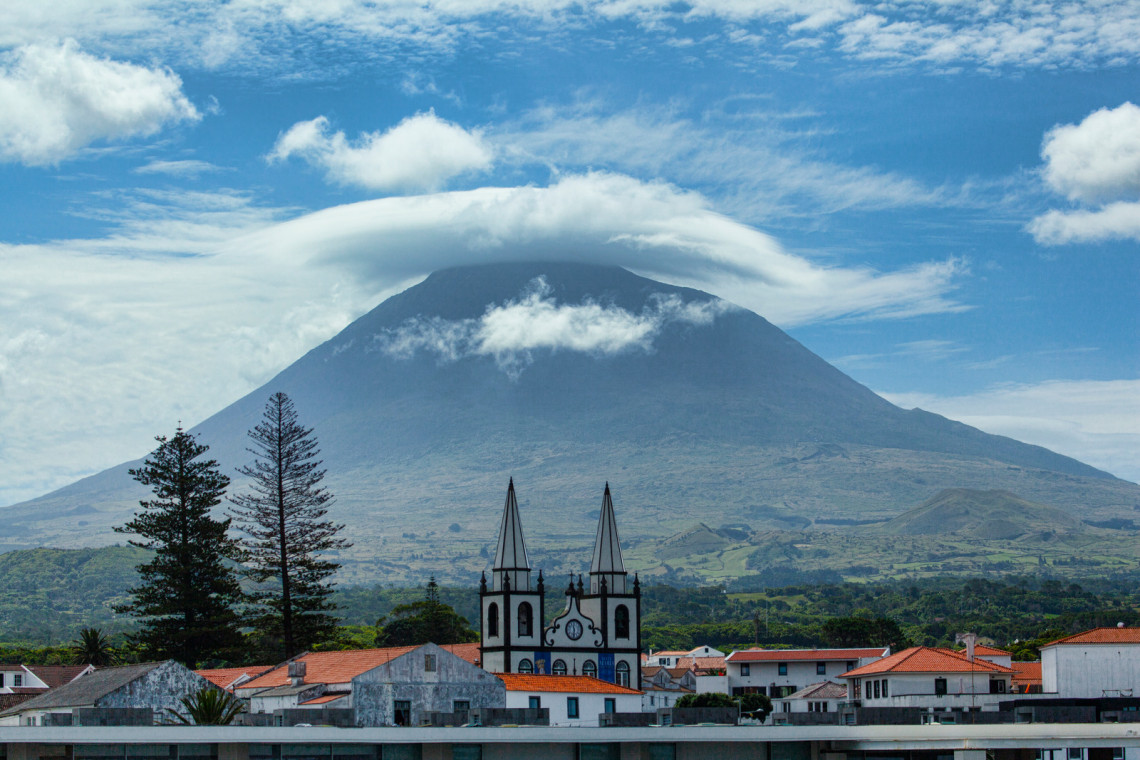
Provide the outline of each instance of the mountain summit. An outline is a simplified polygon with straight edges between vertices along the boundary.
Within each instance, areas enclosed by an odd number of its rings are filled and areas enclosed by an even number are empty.
[[[535,562],[551,570],[580,564],[564,552],[588,547],[604,480],[611,482],[623,535],[636,541],[665,538],[697,522],[748,531],[801,526],[819,518],[890,518],[947,488],[1002,489],[1085,516],[1116,516],[1139,501],[1140,488],[1070,458],[917,410],[901,410],[840,372],[766,320],[705,293],[644,279],[620,268],[576,264],[514,263],[443,270],[373,309],[260,388],[193,428],[227,470],[247,462],[245,431],[255,424],[270,393],[283,390],[295,401],[302,423],[315,429],[336,503],[331,515],[347,524],[356,547],[344,559],[349,579],[418,581],[420,565],[444,577],[461,577],[484,568],[508,474],[513,474]],[[111,543],[110,526],[125,522],[142,493],[127,475],[130,462],[6,511],[8,545]]]

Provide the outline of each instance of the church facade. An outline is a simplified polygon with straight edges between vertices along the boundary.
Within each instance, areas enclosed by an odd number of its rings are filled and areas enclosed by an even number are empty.
[[[641,681],[640,582],[636,575],[630,583],[623,564],[610,488],[606,483],[588,580],[571,575],[565,591],[565,609],[548,625],[542,625],[546,618],[546,587],[542,571],[533,580],[512,479],[509,484],[489,583],[485,573],[480,583],[482,667],[492,672],[585,675],[638,689]]]

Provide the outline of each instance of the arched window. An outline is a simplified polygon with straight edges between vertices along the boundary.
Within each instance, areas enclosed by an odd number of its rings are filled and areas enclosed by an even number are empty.
[[[615,624],[615,632],[616,638],[625,639],[630,638],[630,617],[628,608],[624,605],[618,605],[615,610],[614,616]]]
[[[630,683],[630,667],[628,663],[629,662],[621,661],[616,664],[616,683],[621,686],[629,687]]]
[[[488,607],[487,635],[489,638],[498,637],[499,619],[499,612],[497,603],[493,602]]]
[[[532,635],[532,605],[528,602],[522,602],[518,608],[518,635],[521,637],[528,637]]]
[[[534,670],[531,660],[523,658],[518,665],[518,673],[525,674],[532,674]]]
[[[582,670],[582,674],[586,676],[597,677],[597,666],[595,662],[591,660],[587,660],[583,663]]]
[[[552,675],[567,675],[567,666],[564,660],[558,659],[553,663],[552,670]]]

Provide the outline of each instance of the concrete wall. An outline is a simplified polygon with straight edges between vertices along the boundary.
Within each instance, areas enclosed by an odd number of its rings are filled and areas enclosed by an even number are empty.
[[[1118,644],[1092,644],[1082,645],[1068,644],[1042,649],[1042,676],[1043,692],[1056,694],[1063,697],[1089,698],[1112,696],[1140,695],[1140,645]]]
[[[433,644],[427,644],[354,678],[352,701],[358,726],[394,725],[394,701],[411,701],[411,725],[418,725],[428,712],[452,712],[456,700],[468,701],[470,708],[507,706],[505,685],[500,679]],[[427,671],[425,654],[435,657],[435,670]]]
[[[180,699],[194,694],[203,688],[218,689],[212,683],[177,663],[169,661],[155,668],[148,673],[97,700],[93,706],[100,707],[149,708],[159,713],[164,713],[169,708],[181,711]]]

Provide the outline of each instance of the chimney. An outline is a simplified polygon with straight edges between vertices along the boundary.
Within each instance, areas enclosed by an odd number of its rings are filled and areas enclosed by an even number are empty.
[[[303,661],[296,661],[288,663],[288,675],[292,686],[297,687],[304,683],[306,672],[306,663]]]
[[[977,635],[973,633],[965,633],[961,634],[957,634],[954,642],[959,643],[965,642],[966,646],[967,661],[974,662],[975,656],[975,646]]]

